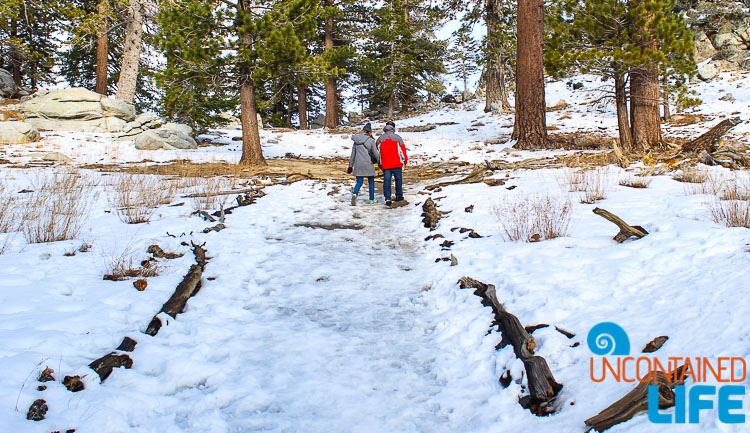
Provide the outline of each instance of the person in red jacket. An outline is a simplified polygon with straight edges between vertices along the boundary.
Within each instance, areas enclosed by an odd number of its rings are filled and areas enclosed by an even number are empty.
[[[377,139],[376,144],[380,158],[380,166],[383,171],[384,177],[384,183],[383,188],[386,202],[386,206],[391,206],[391,177],[395,178],[396,190],[395,202],[404,200],[402,183],[403,177],[403,167],[408,163],[408,157],[403,139],[399,135],[395,134],[395,123],[389,120],[384,128],[384,133]]]

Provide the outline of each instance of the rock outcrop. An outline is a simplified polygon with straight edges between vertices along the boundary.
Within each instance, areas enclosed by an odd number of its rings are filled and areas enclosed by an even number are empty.
[[[126,124],[123,128],[118,140],[134,141],[136,149],[143,150],[182,149],[195,149],[198,147],[196,142],[192,137],[192,128],[186,125],[173,123],[167,123],[161,118],[152,113],[142,113],[136,117],[133,121]]]
[[[18,93],[18,89],[16,85],[10,72],[4,69],[0,69],[0,98],[4,97],[9,98],[16,96]]]
[[[186,125],[172,123],[168,123],[159,128],[146,131],[136,136],[134,140],[136,148],[140,150],[197,149],[197,143],[192,137],[192,128]]]
[[[17,121],[6,121],[4,122],[0,122],[0,144],[21,144],[39,141],[40,139],[40,134],[37,128],[33,125],[25,122]]]
[[[76,132],[120,132],[127,123],[135,119],[135,109],[133,105],[127,102],[104,96],[82,88],[72,88],[68,89],[37,92],[32,98],[19,105],[19,112],[25,117],[27,122],[33,124],[39,129]]]

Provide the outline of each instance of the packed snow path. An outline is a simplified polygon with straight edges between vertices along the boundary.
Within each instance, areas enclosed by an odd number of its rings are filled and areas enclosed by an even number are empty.
[[[451,420],[434,398],[446,385],[434,362],[437,349],[430,333],[434,326],[425,317],[430,307],[419,299],[429,280],[415,269],[421,259],[415,241],[425,236],[416,219],[411,220],[413,204],[396,209],[367,205],[363,199],[356,208],[348,204],[349,185],[329,197],[330,187],[310,182],[272,189],[265,199],[228,217],[228,229],[206,238],[210,261],[204,276],[204,286],[182,314],[153,339],[142,336],[131,371],[117,371],[104,386],[119,394],[117,413],[99,417],[109,423],[105,431],[202,432],[296,431],[303,432],[466,432],[465,420]],[[311,228],[300,225],[355,224],[364,227],[360,230]]]

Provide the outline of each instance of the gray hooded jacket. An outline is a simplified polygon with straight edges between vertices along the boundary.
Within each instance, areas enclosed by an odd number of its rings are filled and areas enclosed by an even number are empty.
[[[366,177],[375,176],[375,169],[373,164],[378,162],[379,158],[378,150],[375,145],[375,139],[364,133],[351,136],[354,143],[349,162],[349,167],[353,167],[353,175]]]

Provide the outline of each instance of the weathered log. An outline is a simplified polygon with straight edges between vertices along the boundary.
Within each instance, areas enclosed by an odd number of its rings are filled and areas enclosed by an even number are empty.
[[[462,289],[471,288],[475,289],[474,294],[482,299],[482,304],[492,308],[494,316],[494,322],[502,334],[502,339],[497,348],[501,348],[507,345],[512,345],[515,355],[524,362],[528,385],[529,395],[519,400],[520,404],[538,416],[545,416],[553,412],[550,406],[563,386],[556,381],[544,357],[534,355],[536,344],[533,338],[527,331],[516,316],[508,312],[498,300],[495,286],[491,284],[486,284],[468,277],[462,277],[458,283]]]
[[[683,384],[680,379],[682,367],[680,367],[674,372],[670,373],[670,378],[660,371],[656,371],[656,380],[645,381],[646,376],[643,377],[637,386],[623,397],[596,415],[586,420],[585,424],[591,427],[586,431],[595,430],[601,433],[615,425],[629,420],[639,413],[648,409],[648,387],[656,384],[659,388],[659,408],[664,409],[675,406],[674,394],[673,390],[675,386]],[[673,382],[671,378],[677,379]]]
[[[703,150],[709,151],[710,152],[717,141],[731,129],[738,125],[742,121],[738,118],[730,118],[722,121],[713,127],[707,132],[695,139],[684,144],[682,148],[685,151],[699,153]]]
[[[123,367],[127,369],[131,368],[133,364],[133,361],[128,354],[117,354],[116,352],[112,352],[96,360],[89,364],[89,367],[99,375],[101,382],[105,381],[111,374],[113,369],[116,368]]]
[[[115,350],[127,352],[132,352],[137,344],[137,342],[131,338],[129,337],[125,337],[121,343]]]
[[[669,338],[668,336],[660,336],[655,338],[646,345],[642,351],[642,353],[652,353],[660,349]]]
[[[615,215],[603,209],[595,208],[592,212],[606,219],[616,225],[620,230],[618,234],[613,239],[620,243],[621,243],[631,237],[641,238],[649,234],[648,232],[640,226],[631,226]]]
[[[479,183],[484,179],[485,175],[486,168],[478,164],[469,175],[459,180],[455,181],[449,181],[443,182],[425,187],[426,190],[431,191],[450,185],[465,184]]]
[[[183,311],[188,300],[200,290],[202,274],[206,264],[206,253],[202,246],[193,244],[193,250],[196,260],[196,264],[192,265],[190,269],[178,286],[173,294],[154,317],[150,323],[145,333],[152,336],[157,334],[162,325],[161,319],[157,316],[161,313],[165,313],[174,318]]]

